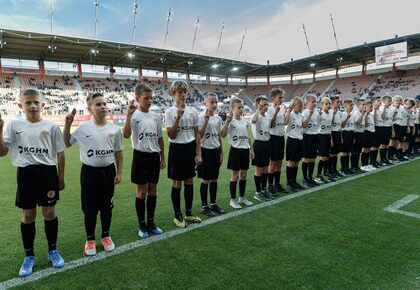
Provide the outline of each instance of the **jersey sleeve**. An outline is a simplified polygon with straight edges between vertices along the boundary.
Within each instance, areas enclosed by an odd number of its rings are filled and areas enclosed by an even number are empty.
[[[193,126],[195,127],[199,126],[198,121],[199,118],[197,110],[193,109]]]
[[[158,115],[157,128],[157,130],[158,138],[162,138],[162,117],[161,119],[160,115]]]
[[[60,129],[56,124],[53,128],[52,133],[52,139],[54,146],[54,148],[55,152],[59,153],[64,151],[66,147],[64,141],[64,139],[62,133]]]
[[[171,111],[173,111],[170,108],[166,110],[165,115],[165,120],[166,128],[171,128],[173,126],[175,118],[174,117],[174,116]]]
[[[71,145],[72,145],[78,142],[78,138],[79,139],[81,135],[81,130],[82,132],[80,125],[76,128],[76,129],[71,135],[70,137],[70,141],[69,141]]]
[[[204,122],[204,116],[202,115],[200,116],[198,116],[198,123],[197,121],[198,127],[202,128],[201,127],[203,126]]]
[[[115,152],[120,151],[122,151],[124,147],[123,145],[122,138],[122,133],[120,129],[118,127],[115,136],[114,150]]]
[[[9,149],[10,147],[10,145],[14,142],[13,127],[13,121],[12,121],[7,125],[6,129],[3,134],[3,139],[5,144]]]

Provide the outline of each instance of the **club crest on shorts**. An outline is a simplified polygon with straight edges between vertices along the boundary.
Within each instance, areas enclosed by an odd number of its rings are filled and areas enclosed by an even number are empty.
[[[48,199],[49,198],[54,198],[56,194],[54,190],[51,190],[47,192]]]
[[[49,131],[45,129],[40,131],[40,136],[46,138],[49,136]]]

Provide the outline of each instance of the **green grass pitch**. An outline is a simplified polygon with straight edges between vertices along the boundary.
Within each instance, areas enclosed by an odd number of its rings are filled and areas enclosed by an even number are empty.
[[[103,289],[107,288],[206,289],[270,289],[274,288],[327,289],[420,289],[420,269],[419,232],[420,220],[384,211],[385,207],[410,194],[420,194],[420,160],[409,163],[278,204],[158,242],[107,259],[21,286],[21,289]],[[7,157],[0,159],[0,214],[1,218],[0,253],[0,282],[16,277],[23,257],[19,226],[21,213],[14,205],[16,185],[16,172]],[[59,248],[67,261],[81,258],[85,239],[82,213],[80,207],[79,178],[80,164],[77,146],[66,150],[66,187],[57,206],[59,221]],[[135,188],[130,182],[131,148],[129,140],[125,140],[123,182],[115,188],[115,204],[111,234],[117,246],[138,240],[136,215],[134,206]],[[155,222],[166,231],[174,230],[172,206],[170,200],[170,183],[164,169],[158,187],[158,203]],[[40,212],[37,219],[37,233],[35,247],[37,262],[34,272],[49,267],[46,256],[46,241]],[[229,195],[228,186],[230,173],[226,168],[228,146],[224,142],[225,160],[220,173],[218,197],[219,204],[229,212]],[[199,181],[195,179],[194,214],[200,214]],[[251,200],[254,190],[252,166],[248,174],[247,195]],[[420,198],[402,209],[420,213]],[[100,235],[100,222],[98,221],[97,239]],[[282,185],[285,178],[282,174]]]

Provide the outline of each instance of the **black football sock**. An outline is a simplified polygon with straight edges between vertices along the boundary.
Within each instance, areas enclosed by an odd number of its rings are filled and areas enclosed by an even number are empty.
[[[280,179],[281,173],[280,171],[276,171],[274,174],[274,184],[275,186],[279,186],[280,184]]]
[[[333,156],[332,159],[332,173],[338,172],[337,171],[337,162],[338,158],[337,156]]]
[[[312,162],[308,163],[308,176],[311,180],[313,177],[313,175],[315,166],[315,162]]]
[[[102,228],[102,234],[101,236],[102,238],[109,237],[110,228],[111,224],[112,216],[112,208],[107,208],[100,211],[100,215]]]
[[[370,152],[370,157],[369,155],[370,160],[370,164],[375,164],[377,160],[378,151],[376,150],[374,150]]]
[[[274,178],[274,174],[272,173],[267,173],[268,179],[268,184],[269,188],[272,188],[273,186]]]
[[[260,193],[261,191],[261,176],[258,176],[254,175],[254,180],[255,184],[256,192]]]
[[[380,148],[379,151],[380,158],[381,160],[385,160],[386,158],[387,149],[385,148]]]
[[[362,166],[366,166],[368,165],[369,153],[367,152],[362,152],[361,155],[361,162]]]
[[[182,222],[182,215],[180,203],[180,195],[181,189],[179,188],[172,187],[171,192],[171,198],[175,216],[176,218],[181,220]]]
[[[340,159],[341,168],[342,170],[346,169],[346,156],[341,156]]]
[[[25,254],[27,256],[34,256],[34,241],[36,232],[35,223],[34,221],[33,223],[25,224],[26,223],[21,223],[21,233]]]
[[[267,179],[268,177],[266,173],[262,173],[261,178],[261,190],[264,191],[267,189]]]
[[[84,222],[87,240],[87,241],[91,240],[95,240],[95,232],[97,216],[97,211],[87,211],[84,215]]]
[[[138,223],[140,227],[144,227],[145,225],[145,203],[146,199],[144,198],[136,198],[135,206],[138,219]]]
[[[393,159],[395,157],[396,149],[394,146],[389,146],[388,149],[388,159]]]
[[[184,184],[184,194],[185,204],[186,214],[187,216],[191,216],[192,214],[193,194],[193,185],[191,184]]]
[[[324,167],[325,162],[324,160],[320,160],[318,161],[318,165],[317,172],[318,176],[322,176],[322,172]]]
[[[345,160],[345,168],[347,171],[350,167],[350,155],[346,155],[348,156],[344,156]]]
[[[296,184],[297,182],[298,167],[298,166],[294,167],[293,168],[293,183]]]
[[[52,220],[44,220],[44,227],[47,240],[48,244],[48,251],[51,251],[56,250],[56,246],[58,234],[58,219],[57,217]]]
[[[246,184],[246,180],[239,180],[239,195],[240,197],[244,197],[245,195]]]
[[[235,199],[236,197],[236,193],[237,181],[230,181],[229,187],[230,191],[231,199]]]
[[[287,166],[286,169],[287,184],[290,185],[293,183],[293,171],[292,167]]]
[[[209,185],[207,184],[201,183],[200,188],[201,204],[203,206],[207,206],[208,204],[207,195],[208,197],[208,189]]]
[[[217,189],[217,181],[213,182],[210,182],[209,186],[210,198],[210,204],[214,204],[216,203]]]
[[[157,196],[150,196],[150,194],[147,198],[146,202],[147,212],[147,221],[148,225],[154,224],[154,218],[157,201]]]

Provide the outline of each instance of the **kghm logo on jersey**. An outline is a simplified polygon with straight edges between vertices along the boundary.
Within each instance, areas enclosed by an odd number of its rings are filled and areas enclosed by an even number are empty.
[[[99,158],[103,158],[108,157],[114,154],[114,150],[99,150],[89,149],[87,152],[87,157],[90,157],[94,156]]]
[[[301,127],[303,126],[294,124],[290,127],[293,129],[297,128],[298,129],[303,128]]]
[[[212,137],[213,138],[218,138],[219,136],[219,134],[217,133],[212,133],[208,132],[205,134],[205,138],[208,139]]]
[[[234,135],[232,138],[233,141],[237,141],[237,140],[241,141],[245,141],[248,140],[248,136],[240,136]]]
[[[139,140],[142,140],[144,138],[149,139],[154,138],[158,138],[158,134],[153,132],[147,132],[143,133],[143,132],[139,134]]]
[[[194,129],[194,126],[180,126],[177,131],[177,132],[184,131],[190,131]]]
[[[22,146],[18,146],[18,150],[20,154],[27,154],[39,156],[43,156],[48,155],[49,150],[45,148],[33,147]]]

